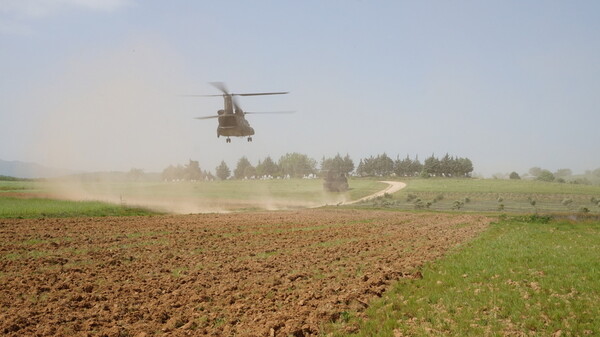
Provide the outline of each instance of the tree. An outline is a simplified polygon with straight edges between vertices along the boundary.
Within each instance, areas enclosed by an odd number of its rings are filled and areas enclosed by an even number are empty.
[[[354,164],[352,160],[348,154],[342,158],[338,153],[335,157],[331,158],[327,158],[323,157],[321,164],[321,171],[333,171],[341,173],[348,175],[354,170]]]
[[[281,170],[283,175],[288,175],[291,177],[302,177],[309,174],[314,174],[316,170],[316,161],[306,155],[297,153],[289,153],[279,158],[279,166]]]
[[[260,160],[258,164],[256,167],[256,175],[261,176],[274,176],[278,173],[279,169],[278,165],[268,156],[261,163]]]
[[[256,176],[256,169],[252,166],[247,166],[244,171],[244,177],[248,178],[252,178]]]
[[[216,167],[216,174],[219,179],[224,180],[225,180],[230,176],[231,172],[230,170],[224,161],[222,161],[219,166]]]
[[[346,155],[342,161],[341,169],[344,173],[348,175],[352,172],[354,171],[355,166],[353,161],[347,153]]]
[[[510,173],[509,178],[512,179],[521,179],[518,173],[514,171]]]
[[[246,170],[249,168],[255,169],[254,168],[249,161],[244,155],[242,158],[240,158],[234,171],[234,177],[237,179],[241,179],[251,177],[247,175],[246,174]]]
[[[474,168],[472,163],[470,159],[466,158],[458,158],[457,161],[458,170],[458,174],[457,175],[465,177],[470,177],[472,172]]]
[[[423,165],[419,160],[417,155],[410,165],[409,175],[411,176],[415,176],[419,175],[422,170],[423,172]]]
[[[185,168],[184,179],[189,181],[190,180],[202,180],[204,176],[202,171],[199,165],[199,161],[194,161],[190,159],[188,164],[187,164]]]
[[[376,157],[371,156],[367,158],[361,160],[357,169],[357,174],[361,176],[388,176],[394,173],[394,161],[390,158],[389,158],[385,153]]]
[[[375,160],[375,175],[380,176],[387,176],[391,175],[394,171],[394,161],[384,153],[383,154],[376,157]]]
[[[412,161],[407,154],[406,158],[401,160],[398,157],[394,163],[394,171],[396,175],[401,177],[404,176],[411,176],[415,173],[410,171],[412,170],[411,169]]]
[[[136,181],[142,178],[143,178],[144,174],[143,169],[133,168],[128,172],[128,178],[132,180]]]
[[[554,171],[554,176],[558,178],[563,178],[568,177],[572,175],[572,173],[571,169],[567,169],[569,168],[565,169],[558,169],[555,173]]]
[[[541,173],[542,171],[543,170],[539,167],[533,167],[529,169],[529,174],[532,176],[537,178]]]
[[[541,181],[550,182],[554,181],[555,179],[554,175],[549,171],[547,170],[541,170],[536,179]]]
[[[432,175],[435,176],[440,173],[439,172],[440,161],[432,154],[431,156],[425,159],[423,166],[423,176],[428,175],[428,176]]]
[[[162,173],[162,179],[166,181],[184,180],[185,176],[186,169],[182,166],[180,165],[175,166],[171,165],[168,166],[170,167],[165,168]]]

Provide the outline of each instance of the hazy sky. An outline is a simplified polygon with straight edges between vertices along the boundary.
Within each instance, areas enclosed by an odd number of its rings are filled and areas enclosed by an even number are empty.
[[[600,1],[183,1],[97,0],[0,0],[0,159],[30,161],[55,167],[88,170],[128,170],[133,167],[154,171],[195,158],[211,172],[222,159],[232,167],[245,154],[253,164],[270,154],[275,160],[287,152],[302,152],[318,160],[323,156],[348,153],[354,160],[385,152],[391,157],[456,155],[472,159],[477,173],[489,175],[499,172],[525,172],[534,165],[549,169],[570,168],[576,173],[600,167]],[[240,98],[240,104],[247,111],[297,110],[296,114],[248,116],[257,133],[252,144],[236,137],[230,145],[216,135],[216,120],[196,120],[192,117],[214,114],[223,105],[222,98],[187,98],[178,95],[219,93],[206,82],[225,81],[232,92],[290,91],[290,95]]]

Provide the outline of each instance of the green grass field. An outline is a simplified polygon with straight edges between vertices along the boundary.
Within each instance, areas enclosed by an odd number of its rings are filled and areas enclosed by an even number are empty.
[[[585,213],[600,214],[600,206],[596,200],[600,200],[600,185],[580,185],[523,180],[471,179],[408,179],[406,188],[393,195],[363,204],[368,207],[379,207],[403,210],[425,209],[439,211],[450,211],[457,210],[465,212],[510,213]]]
[[[366,319],[358,319],[356,313],[345,313],[346,320],[328,327],[328,332],[336,336],[350,336],[343,331],[359,329],[353,336],[570,336],[600,336],[600,262],[600,222],[583,222],[577,223],[561,220],[544,221],[544,217],[531,216],[505,220],[495,224],[479,238],[457,249],[448,256],[423,267],[421,279],[409,279],[400,281],[380,299],[373,302],[367,312]]]
[[[74,217],[87,216],[91,217],[98,216],[121,216],[144,215],[156,214],[157,213],[143,208],[122,206],[102,202],[86,201],[69,201],[38,198],[25,199],[6,197],[0,197],[0,218],[28,218],[51,217]]]
[[[204,208],[210,211],[214,209],[236,211],[265,209],[267,205],[280,203],[294,207],[302,207],[309,205],[337,204],[341,198],[354,200],[383,189],[387,185],[373,180],[350,180],[350,191],[343,194],[323,192],[322,180],[291,179],[283,180],[235,180],[208,182],[92,182],[55,181],[43,182],[19,181],[0,181],[0,218],[15,218],[85,216],[129,215],[152,214],[156,212],[182,211],[176,207],[180,204],[187,204],[184,213],[203,211],[202,205],[210,204],[213,208]]]

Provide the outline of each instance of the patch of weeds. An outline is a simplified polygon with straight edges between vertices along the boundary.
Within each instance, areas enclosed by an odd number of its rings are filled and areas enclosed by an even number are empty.
[[[265,251],[257,254],[256,253],[255,258],[261,259],[265,259],[271,256],[273,256],[278,254],[280,253],[276,250],[268,250],[270,251]]]
[[[171,274],[172,276],[177,278],[182,276],[187,270],[187,268],[182,267],[180,268],[176,268],[171,271]]]
[[[30,239],[22,241],[21,244],[24,245],[28,246],[33,245],[40,244],[48,242],[47,240],[37,239],[39,238],[32,238],[34,239]]]
[[[226,323],[226,319],[223,317],[219,317],[215,319],[213,323],[213,327],[218,328],[222,326]]]
[[[339,321],[346,323],[350,321],[352,317],[351,313],[347,311],[344,311],[340,313]]]
[[[465,204],[464,201],[460,200],[455,200],[452,205],[452,209],[456,210],[460,210],[464,205]]]
[[[325,279],[325,275],[322,270],[318,269],[317,269],[313,271],[313,278],[321,280],[320,279]]]
[[[130,233],[125,236],[128,238],[148,237],[156,236],[160,236],[167,235],[171,233],[171,231],[150,231],[148,232],[138,232]]]
[[[357,241],[357,239],[335,239],[337,240],[326,241],[313,244],[312,247],[318,247],[325,248],[338,246],[346,243],[353,242]]]

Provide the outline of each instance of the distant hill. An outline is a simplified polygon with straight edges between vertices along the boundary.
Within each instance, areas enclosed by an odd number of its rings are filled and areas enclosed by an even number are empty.
[[[17,161],[7,161],[0,159],[0,175],[19,178],[50,178],[68,175],[78,173],[74,171],[65,169],[50,168],[36,163],[32,163]]]

